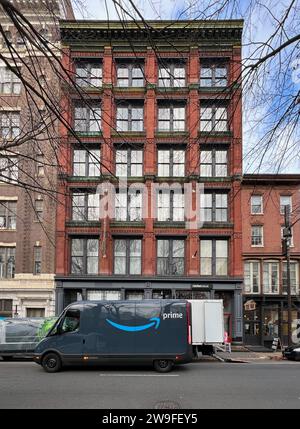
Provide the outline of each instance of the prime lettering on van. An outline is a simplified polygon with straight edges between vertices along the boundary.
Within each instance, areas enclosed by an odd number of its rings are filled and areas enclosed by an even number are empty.
[[[182,319],[183,317],[183,313],[163,313],[162,318],[163,316],[163,320],[170,319]]]

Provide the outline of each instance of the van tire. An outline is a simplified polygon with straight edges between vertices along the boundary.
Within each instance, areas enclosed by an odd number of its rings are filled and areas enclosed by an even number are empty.
[[[173,367],[173,361],[171,360],[162,359],[160,360],[155,360],[153,363],[154,369],[158,372],[162,373],[166,373],[171,371]]]
[[[4,362],[8,362],[12,361],[13,357],[14,356],[2,356],[2,358]]]
[[[45,371],[49,373],[53,373],[58,372],[61,370],[62,366],[61,360],[58,354],[53,352],[50,352],[45,355],[42,360],[42,366]]]

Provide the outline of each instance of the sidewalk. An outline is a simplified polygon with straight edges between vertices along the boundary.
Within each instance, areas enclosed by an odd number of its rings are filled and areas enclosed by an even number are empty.
[[[243,352],[233,351],[232,353],[226,352],[216,351],[216,355],[223,359],[227,360],[228,359],[234,361],[248,362],[255,361],[265,361],[274,360],[278,361],[283,360],[282,353],[280,352],[262,352],[264,353],[258,352]],[[216,361],[216,358],[209,356],[201,356],[194,360],[198,361]]]

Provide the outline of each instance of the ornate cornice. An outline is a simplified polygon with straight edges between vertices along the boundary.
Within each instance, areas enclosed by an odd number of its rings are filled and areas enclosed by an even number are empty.
[[[77,21],[61,21],[60,25],[61,29],[61,35],[63,43],[73,45],[90,42],[92,44],[106,45],[108,41],[128,43],[128,38],[132,42],[137,41],[139,45],[149,46],[149,37],[153,40],[163,44],[169,41],[187,45],[191,44],[194,46],[196,40],[198,45],[204,42],[212,43],[217,41],[237,45],[241,40],[243,28],[243,20],[216,20],[168,21],[149,21],[145,23],[141,21],[128,21],[125,23],[121,21],[103,21],[79,20]]]

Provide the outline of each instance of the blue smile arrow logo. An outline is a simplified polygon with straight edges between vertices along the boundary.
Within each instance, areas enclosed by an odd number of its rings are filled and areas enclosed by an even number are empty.
[[[155,327],[157,330],[160,324],[160,318],[152,318],[148,320],[150,323],[143,325],[137,326],[133,326],[121,325],[114,322],[108,319],[105,320],[112,326],[120,330],[126,331],[129,332],[135,332],[142,331],[148,329],[152,327]]]

